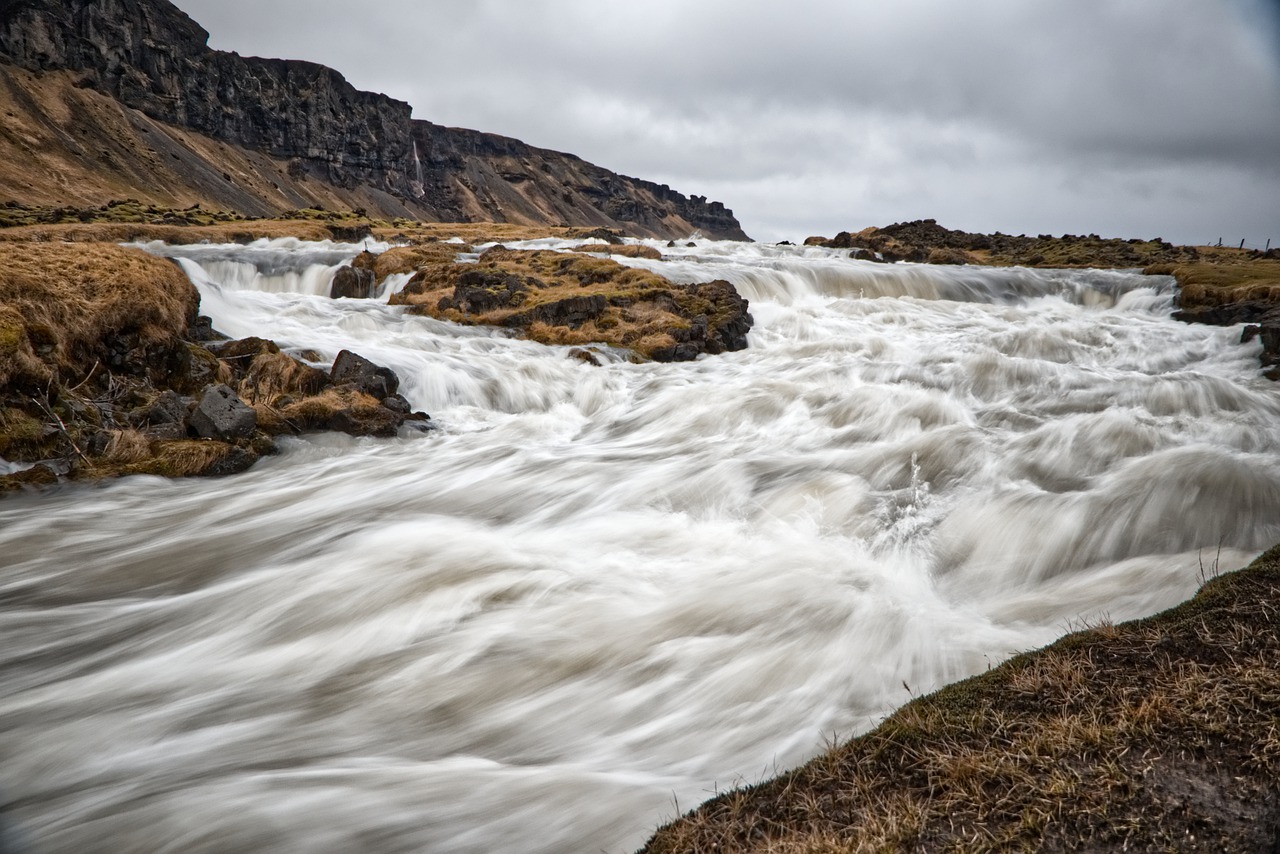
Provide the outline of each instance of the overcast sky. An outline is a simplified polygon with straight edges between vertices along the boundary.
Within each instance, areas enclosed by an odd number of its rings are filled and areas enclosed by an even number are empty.
[[[535,145],[574,153],[607,168],[725,202],[756,239],[782,240],[930,217],[951,228],[1012,233],[1085,233],[1191,242],[1280,243],[1280,0],[787,0],[376,0],[175,0],[211,32],[211,46],[244,54],[306,59],[335,67],[360,88],[381,91],[411,103],[418,118],[513,136]]]

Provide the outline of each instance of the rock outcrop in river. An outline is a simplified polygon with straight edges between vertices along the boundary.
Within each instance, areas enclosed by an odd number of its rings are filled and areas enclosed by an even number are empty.
[[[340,353],[329,371],[283,352],[274,342],[259,338],[225,341],[198,312],[199,297],[194,286],[172,262],[111,244],[44,244],[7,242],[0,245],[0,459],[17,471],[0,471],[0,493],[26,485],[49,484],[61,478],[89,479],[128,474],[179,476],[230,474],[244,470],[274,449],[273,437],[330,429],[354,435],[391,436],[407,423],[425,428],[429,419],[399,395],[396,375],[349,351]]]
[[[208,32],[167,0],[6,0],[0,4],[0,107],[7,115],[0,142],[0,193],[27,202],[86,205],[128,196],[169,204],[202,202],[259,216],[318,205],[365,209],[374,214],[441,221],[483,221],[611,226],[642,236],[679,237],[698,229],[711,238],[746,239],[738,222],[723,204],[681,194],[666,186],[618,175],[572,155],[537,148],[510,138],[411,119],[411,105],[380,94],[358,91],[333,69],[307,62],[247,57],[208,48]]]

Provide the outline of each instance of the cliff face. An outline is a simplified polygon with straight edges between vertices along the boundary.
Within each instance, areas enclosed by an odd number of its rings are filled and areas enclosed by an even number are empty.
[[[732,213],[719,203],[683,196],[670,188],[618,175],[573,156],[537,148],[503,137],[412,120],[410,105],[379,94],[357,91],[337,71],[308,62],[251,58],[207,48],[208,32],[166,0],[0,0],[0,61],[36,74],[70,73],[75,86],[100,92],[155,121],[284,162],[285,182],[321,182],[341,194],[356,192],[374,212],[431,219],[618,226],[631,233],[678,237],[697,229],[709,236],[746,239]],[[277,187],[283,182],[266,176]]]

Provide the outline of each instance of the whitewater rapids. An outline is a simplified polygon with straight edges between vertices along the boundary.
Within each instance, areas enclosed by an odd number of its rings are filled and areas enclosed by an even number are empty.
[[[0,815],[18,851],[631,851],[661,822],[730,786],[761,780],[817,754],[829,739],[864,731],[902,702],[1094,621],[1151,614],[1193,595],[1204,573],[1237,568],[1280,538],[1280,393],[1259,375],[1257,344],[1239,345],[1240,331],[1172,322],[1173,281],[1130,272],[973,269],[857,262],[831,250],[698,241],[661,261],[627,260],[684,282],[729,278],[752,303],[750,349],[685,364],[634,364],[603,350],[599,368],[553,348],[407,314],[381,300],[328,300],[328,283],[361,246],[274,241],[245,246],[146,247],[182,260],[218,329],[235,337],[258,335],[325,360],[347,347],[397,371],[413,408],[429,411],[441,430],[387,441],[322,435],[296,440],[243,476],[194,482],[136,478],[0,502]]]

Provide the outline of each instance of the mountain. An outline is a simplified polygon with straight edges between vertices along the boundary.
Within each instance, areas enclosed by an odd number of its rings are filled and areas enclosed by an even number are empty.
[[[747,239],[731,210],[699,196],[687,197],[666,186],[619,175],[568,154],[537,148],[514,139],[412,119],[410,105],[384,95],[356,90],[338,71],[310,62],[249,57],[208,48],[208,32],[167,0],[0,0],[0,194],[26,203],[88,205],[126,196],[177,207],[200,203],[260,216],[313,206],[361,208],[376,216],[401,216],[437,221],[483,221],[612,226],[634,235],[682,237],[697,229],[710,238]]]

